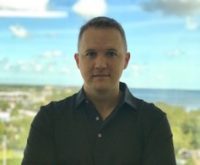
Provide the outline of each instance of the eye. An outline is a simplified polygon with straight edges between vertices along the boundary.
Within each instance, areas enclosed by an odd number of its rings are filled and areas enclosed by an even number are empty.
[[[90,58],[94,58],[96,56],[96,52],[92,51],[89,52],[88,53],[87,51],[86,56]]]
[[[117,56],[117,53],[114,51],[110,51],[106,52],[106,54],[108,57],[112,57]]]

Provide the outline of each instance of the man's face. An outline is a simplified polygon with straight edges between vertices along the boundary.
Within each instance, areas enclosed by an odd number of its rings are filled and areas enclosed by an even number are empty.
[[[102,91],[120,87],[119,86],[119,80],[121,76],[123,69],[125,69],[128,63],[130,55],[126,52],[123,40],[119,31],[115,29],[111,28],[104,29],[98,28],[88,28],[83,34],[80,40],[79,49],[79,53],[75,55],[75,60],[84,80],[84,87],[87,89]]]

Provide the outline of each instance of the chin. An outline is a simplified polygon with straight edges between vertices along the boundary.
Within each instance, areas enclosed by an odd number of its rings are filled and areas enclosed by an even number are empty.
[[[109,80],[105,80],[101,79],[103,80],[92,79],[92,80],[87,82],[87,86],[89,89],[101,92],[105,92],[113,88],[114,86],[114,82]]]
[[[112,85],[104,84],[94,84],[93,86],[93,90],[94,89],[97,91],[101,92],[105,92],[112,88]]]

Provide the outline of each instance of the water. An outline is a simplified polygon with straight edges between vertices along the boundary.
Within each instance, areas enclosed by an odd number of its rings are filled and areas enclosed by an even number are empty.
[[[184,107],[189,110],[193,110],[200,109],[200,91],[198,90],[174,90],[156,89],[131,89],[132,94],[136,97],[140,98],[148,102],[154,102],[152,103],[159,102],[164,102],[168,104],[180,106]]]

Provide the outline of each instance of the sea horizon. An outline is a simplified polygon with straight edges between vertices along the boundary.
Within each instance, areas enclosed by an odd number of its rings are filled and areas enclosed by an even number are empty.
[[[42,87],[46,86],[62,88],[69,88],[71,87],[80,88],[83,86],[81,85],[77,85],[69,84],[65,85],[61,84],[41,84],[37,83],[39,84],[23,83],[1,83],[0,81],[0,87],[5,86],[17,86],[21,87],[19,86],[30,87]],[[175,90],[180,91],[180,90],[183,91],[195,91],[200,92],[200,89],[190,88],[168,88],[152,87],[141,87],[135,86],[137,87],[130,86],[128,83],[127,85],[129,89],[146,90],[170,90],[177,91]]]
[[[134,96],[147,102],[156,103],[161,102],[172,105],[177,106],[183,107],[187,110],[196,110],[200,109],[200,90],[198,89],[180,89],[152,88],[148,88],[134,87],[136,88],[129,87],[129,88],[131,92]],[[3,91],[6,87],[7,89],[12,88],[19,88],[24,87],[22,88],[40,87],[44,87],[63,88],[72,88],[77,89],[77,90],[81,88],[81,86],[73,85],[65,85],[67,86],[59,85],[52,85],[46,84],[48,85],[38,84],[0,84],[0,91]]]
[[[192,110],[200,110],[200,90],[182,89],[160,89],[142,88],[131,88],[130,90],[132,94],[136,97],[144,100],[145,101],[155,103],[161,102],[172,105],[182,107],[189,111]]]

